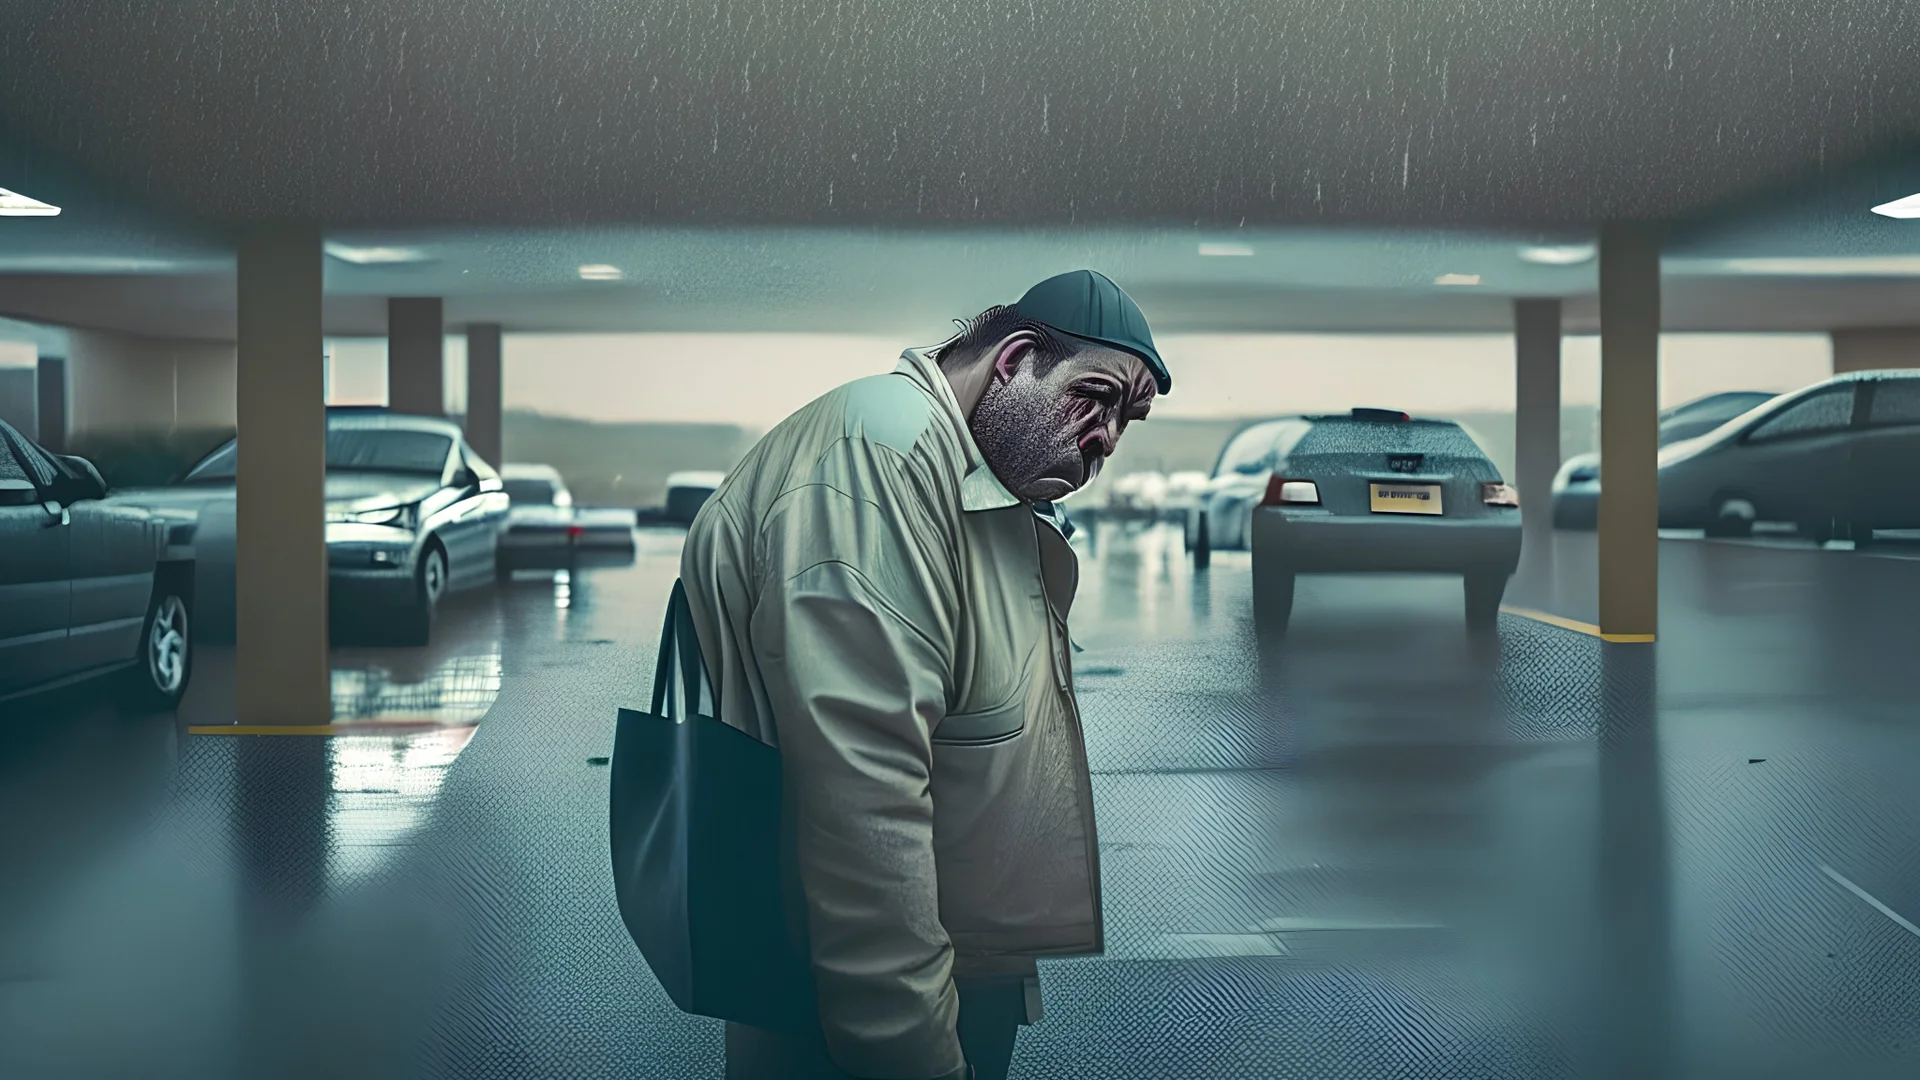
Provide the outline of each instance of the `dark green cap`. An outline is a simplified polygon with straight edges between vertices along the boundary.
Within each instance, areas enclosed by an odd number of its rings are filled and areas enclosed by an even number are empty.
[[[1140,358],[1154,375],[1161,395],[1170,392],[1171,376],[1154,346],[1145,316],[1135,302],[1112,280],[1093,270],[1078,270],[1051,277],[1032,287],[1014,306],[1020,315],[1072,336],[1126,351]]]

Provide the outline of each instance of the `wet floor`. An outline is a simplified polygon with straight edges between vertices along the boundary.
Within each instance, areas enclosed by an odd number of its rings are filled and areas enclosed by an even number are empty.
[[[1512,615],[1492,642],[1465,634],[1457,580],[1304,578],[1288,642],[1263,650],[1252,635],[1246,556],[1223,553],[1196,575],[1170,533],[1104,531],[1089,551],[1073,625],[1103,851],[1108,954],[1044,964],[1048,1018],[1021,1035],[1016,1077],[1912,1077],[1920,1068],[1920,716],[1911,671],[1920,650],[1920,561],[1753,545],[1665,542],[1661,642],[1622,646]],[[122,717],[82,691],[13,711],[0,742],[0,1077],[719,1077],[719,1027],[674,1012],[622,931],[607,873],[605,786],[614,708],[643,702],[678,538],[648,533],[634,566],[523,578],[455,603],[427,649],[337,651],[334,738],[198,735],[230,711],[231,654],[206,653],[183,716]],[[1562,536],[1556,585],[1528,601],[1588,621],[1591,541]]]

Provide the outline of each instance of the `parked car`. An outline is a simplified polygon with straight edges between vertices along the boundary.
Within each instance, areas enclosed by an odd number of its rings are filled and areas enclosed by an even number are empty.
[[[1756,391],[1730,391],[1710,395],[1670,408],[1659,415],[1659,446],[1703,435],[1777,397],[1775,393]],[[1554,528],[1589,531],[1597,526],[1599,494],[1600,458],[1597,453],[1575,455],[1565,462],[1555,477],[1552,489]]]
[[[1749,534],[1756,522],[1793,523],[1804,536],[1819,541],[1850,538],[1861,545],[1872,541],[1874,530],[1920,529],[1920,369],[1845,374],[1773,400],[1701,436],[1676,442],[1662,449],[1659,460],[1659,521],[1666,528],[1700,528],[1717,537]]]
[[[565,567],[573,564],[581,553],[631,554],[634,550],[635,511],[617,508],[585,508],[577,506],[559,471],[543,464],[507,463],[501,469],[504,489],[510,501],[507,526],[501,535],[499,569],[503,575],[521,567]]]
[[[1262,631],[1284,631],[1291,613],[1296,576],[1302,573],[1398,572],[1460,574],[1464,581],[1466,622],[1476,631],[1493,628],[1507,582],[1518,562],[1522,534],[1517,496],[1470,434],[1451,421],[1415,418],[1401,411],[1357,408],[1347,414],[1291,418],[1262,436],[1269,448],[1263,456],[1243,459],[1234,473],[1262,487],[1248,522],[1256,619]]]
[[[1240,429],[1225,443],[1209,479],[1198,489],[1183,513],[1183,542],[1198,568],[1207,566],[1213,549],[1244,550],[1249,544],[1252,511],[1264,495],[1266,482],[1276,456],[1282,456],[1312,425],[1303,417],[1293,416],[1257,422]]]
[[[725,473],[718,471],[686,471],[672,474],[667,478],[664,515],[668,521],[678,524],[690,524],[700,509],[724,481]]]
[[[82,458],[52,454],[0,421],[0,701],[104,674],[118,677],[131,704],[144,710],[175,707],[187,688],[192,666],[192,603],[191,518],[105,502],[106,486],[96,469]]]
[[[337,628],[362,628],[396,644],[426,644],[440,599],[453,592],[490,583],[495,578],[498,536],[507,519],[508,499],[498,473],[467,445],[458,426],[446,420],[357,407],[334,407],[326,412],[325,526],[330,578],[330,614]],[[176,485],[117,494],[114,500],[123,504],[190,511],[196,518],[195,553],[201,578],[212,579],[200,594],[220,604],[221,629],[232,632],[236,440],[229,440],[196,463]]]

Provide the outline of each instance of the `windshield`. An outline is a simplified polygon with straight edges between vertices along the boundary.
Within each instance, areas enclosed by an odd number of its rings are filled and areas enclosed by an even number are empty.
[[[444,472],[452,445],[451,437],[431,432],[367,428],[363,429],[332,429],[327,432],[326,461],[328,470],[345,470],[414,473],[437,476]]]
[[[186,474],[183,480],[187,483],[201,483],[232,482],[236,479],[237,441],[231,441],[210,454]]]

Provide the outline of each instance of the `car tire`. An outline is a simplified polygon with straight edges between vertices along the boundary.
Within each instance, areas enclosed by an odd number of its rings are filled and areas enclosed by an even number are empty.
[[[1210,566],[1211,544],[1207,515],[1203,513],[1197,516],[1191,550],[1194,568],[1204,569]]]
[[[1253,605],[1256,633],[1264,637],[1278,637],[1284,635],[1289,625],[1295,596],[1296,574],[1292,571],[1270,566],[1256,556],[1253,569]]]
[[[191,608],[180,585],[157,575],[156,585],[140,635],[137,660],[124,677],[123,701],[132,712],[147,713],[177,709],[191,677],[193,637],[190,616]]]
[[[1717,499],[1706,524],[1706,535],[1717,538],[1743,538],[1752,535],[1756,512],[1751,500],[1735,497]]]
[[[1463,580],[1466,624],[1471,633],[1487,633],[1497,630],[1499,612],[1510,575],[1491,573],[1473,573],[1465,575]]]
[[[444,550],[437,543],[424,550],[416,576],[415,600],[412,607],[404,610],[395,627],[398,644],[409,646],[423,646],[429,643],[437,606],[445,591],[448,579],[447,558]]]

